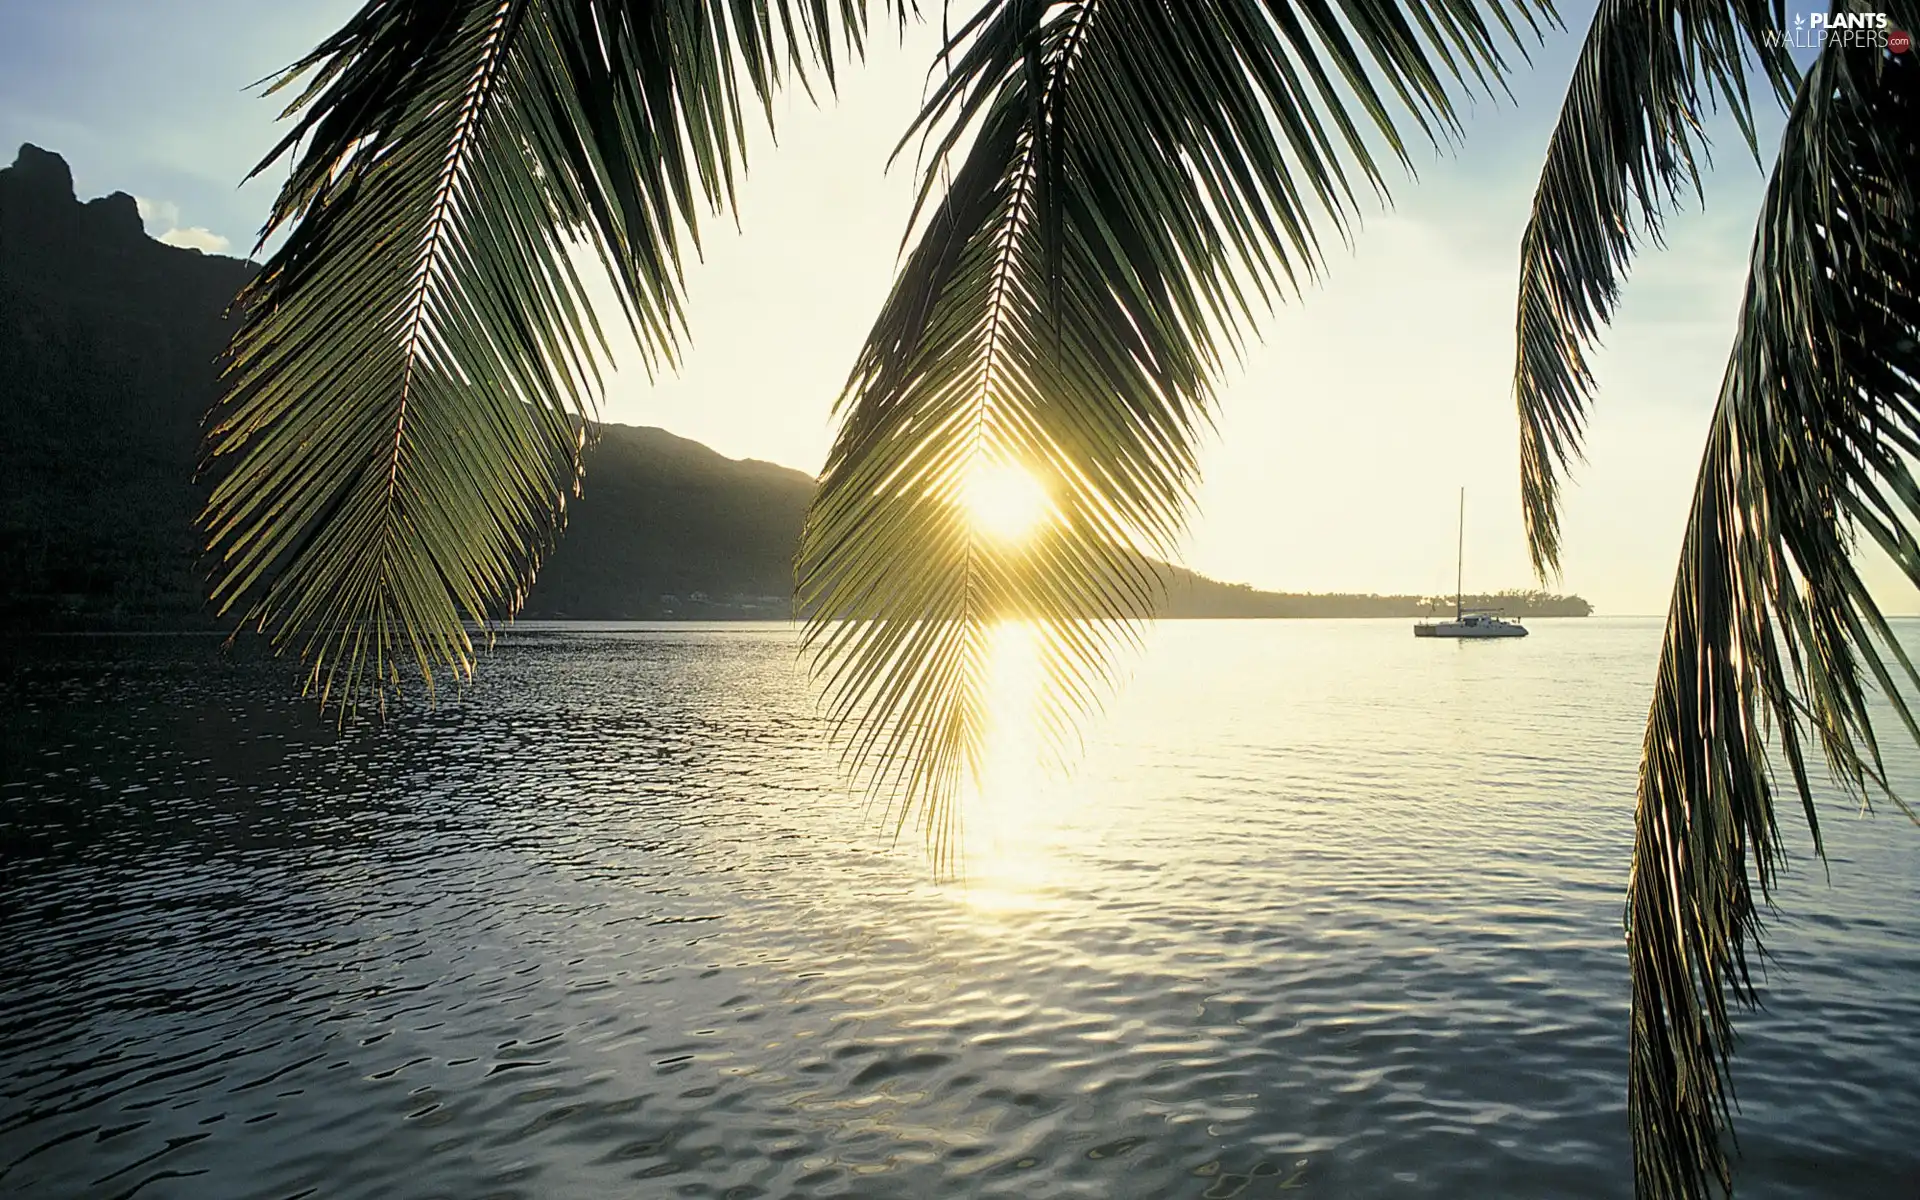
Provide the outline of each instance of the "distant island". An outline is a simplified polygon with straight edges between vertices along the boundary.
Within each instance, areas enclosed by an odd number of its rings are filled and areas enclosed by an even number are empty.
[[[1455,597],[1396,594],[1322,593],[1280,593],[1257,590],[1245,584],[1223,583],[1177,567],[1163,567],[1167,595],[1166,608],[1159,616],[1170,618],[1337,618],[1453,616]],[[1586,617],[1593,613],[1592,605],[1580,596],[1516,589],[1498,592],[1462,596],[1464,607],[1524,617]]]
[[[216,361],[233,330],[226,309],[257,268],[249,262],[163,245],[146,235],[133,198],[121,192],[82,204],[75,196],[70,169],[59,156],[29,145],[0,174],[0,422],[0,619],[14,629],[211,628],[193,519],[204,493],[194,481],[200,422],[218,392]],[[570,508],[568,527],[519,615],[530,620],[777,619],[792,616],[792,562],[815,481],[805,473],[765,462],[733,460],[662,429],[600,425],[582,497]],[[1152,562],[1165,585],[1164,618],[1407,617],[1451,609],[1452,597],[1272,593],[1215,581],[1178,567]],[[1466,598],[1469,604],[1523,616],[1586,616],[1592,607],[1578,597],[1518,591]]]

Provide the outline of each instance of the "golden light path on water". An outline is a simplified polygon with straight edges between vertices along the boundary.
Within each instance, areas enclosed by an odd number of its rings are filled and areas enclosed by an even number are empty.
[[[1070,762],[1054,761],[1044,733],[1042,702],[1047,680],[1049,646],[1045,629],[1033,621],[1004,621],[994,629],[986,698],[989,716],[981,771],[963,790],[962,836],[959,886],[970,908],[984,912],[1019,912],[1044,906],[1048,893],[1065,885],[1072,844],[1086,837],[1087,824],[1074,817],[1088,795],[1078,784]]]

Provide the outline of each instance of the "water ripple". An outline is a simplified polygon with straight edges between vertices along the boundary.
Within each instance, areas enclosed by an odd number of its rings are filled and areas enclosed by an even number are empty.
[[[491,655],[473,695],[342,735],[288,693],[284,669],[180,638],[29,645],[0,684],[0,1062],[0,1194],[41,1197],[976,1196],[980,1197],[1625,1196],[1625,962],[1620,930],[1638,733],[1659,629],[1655,623],[1547,623],[1521,646],[1429,646],[1395,623],[1195,623],[1162,628],[1070,781],[1039,779],[970,830],[968,882],[944,886],[837,781],[785,628],[524,630]],[[1920,843],[1898,820],[1829,816],[1831,877],[1804,859],[1783,886],[1764,1010],[1741,1020],[1741,1196],[1920,1195]],[[1903,751],[1898,777],[1920,791],[1920,762]]]

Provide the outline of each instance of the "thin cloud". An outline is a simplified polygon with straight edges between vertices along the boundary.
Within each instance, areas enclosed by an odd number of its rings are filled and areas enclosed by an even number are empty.
[[[207,253],[220,254],[230,249],[230,240],[205,228],[197,227],[173,228],[160,235],[157,240],[167,245],[198,250]]]
[[[182,226],[180,208],[176,203],[136,195],[134,199],[143,224],[150,230],[157,228],[165,231],[153,236],[164,244],[216,254],[229,252],[231,240],[202,226]]]
[[[135,195],[136,206],[143,223],[150,227],[173,229],[179,226],[181,214],[177,205],[171,202]]]

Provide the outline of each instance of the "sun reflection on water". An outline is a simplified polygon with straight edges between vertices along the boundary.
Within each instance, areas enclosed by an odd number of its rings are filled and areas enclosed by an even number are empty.
[[[969,907],[982,912],[1020,912],[1042,907],[1067,881],[1069,843],[1076,823],[1070,817],[1080,795],[1061,764],[1053,761],[1045,732],[1043,700],[1052,648],[1047,629],[1037,622],[1007,621],[995,627],[986,696],[989,715],[979,774],[965,786],[960,888]]]

